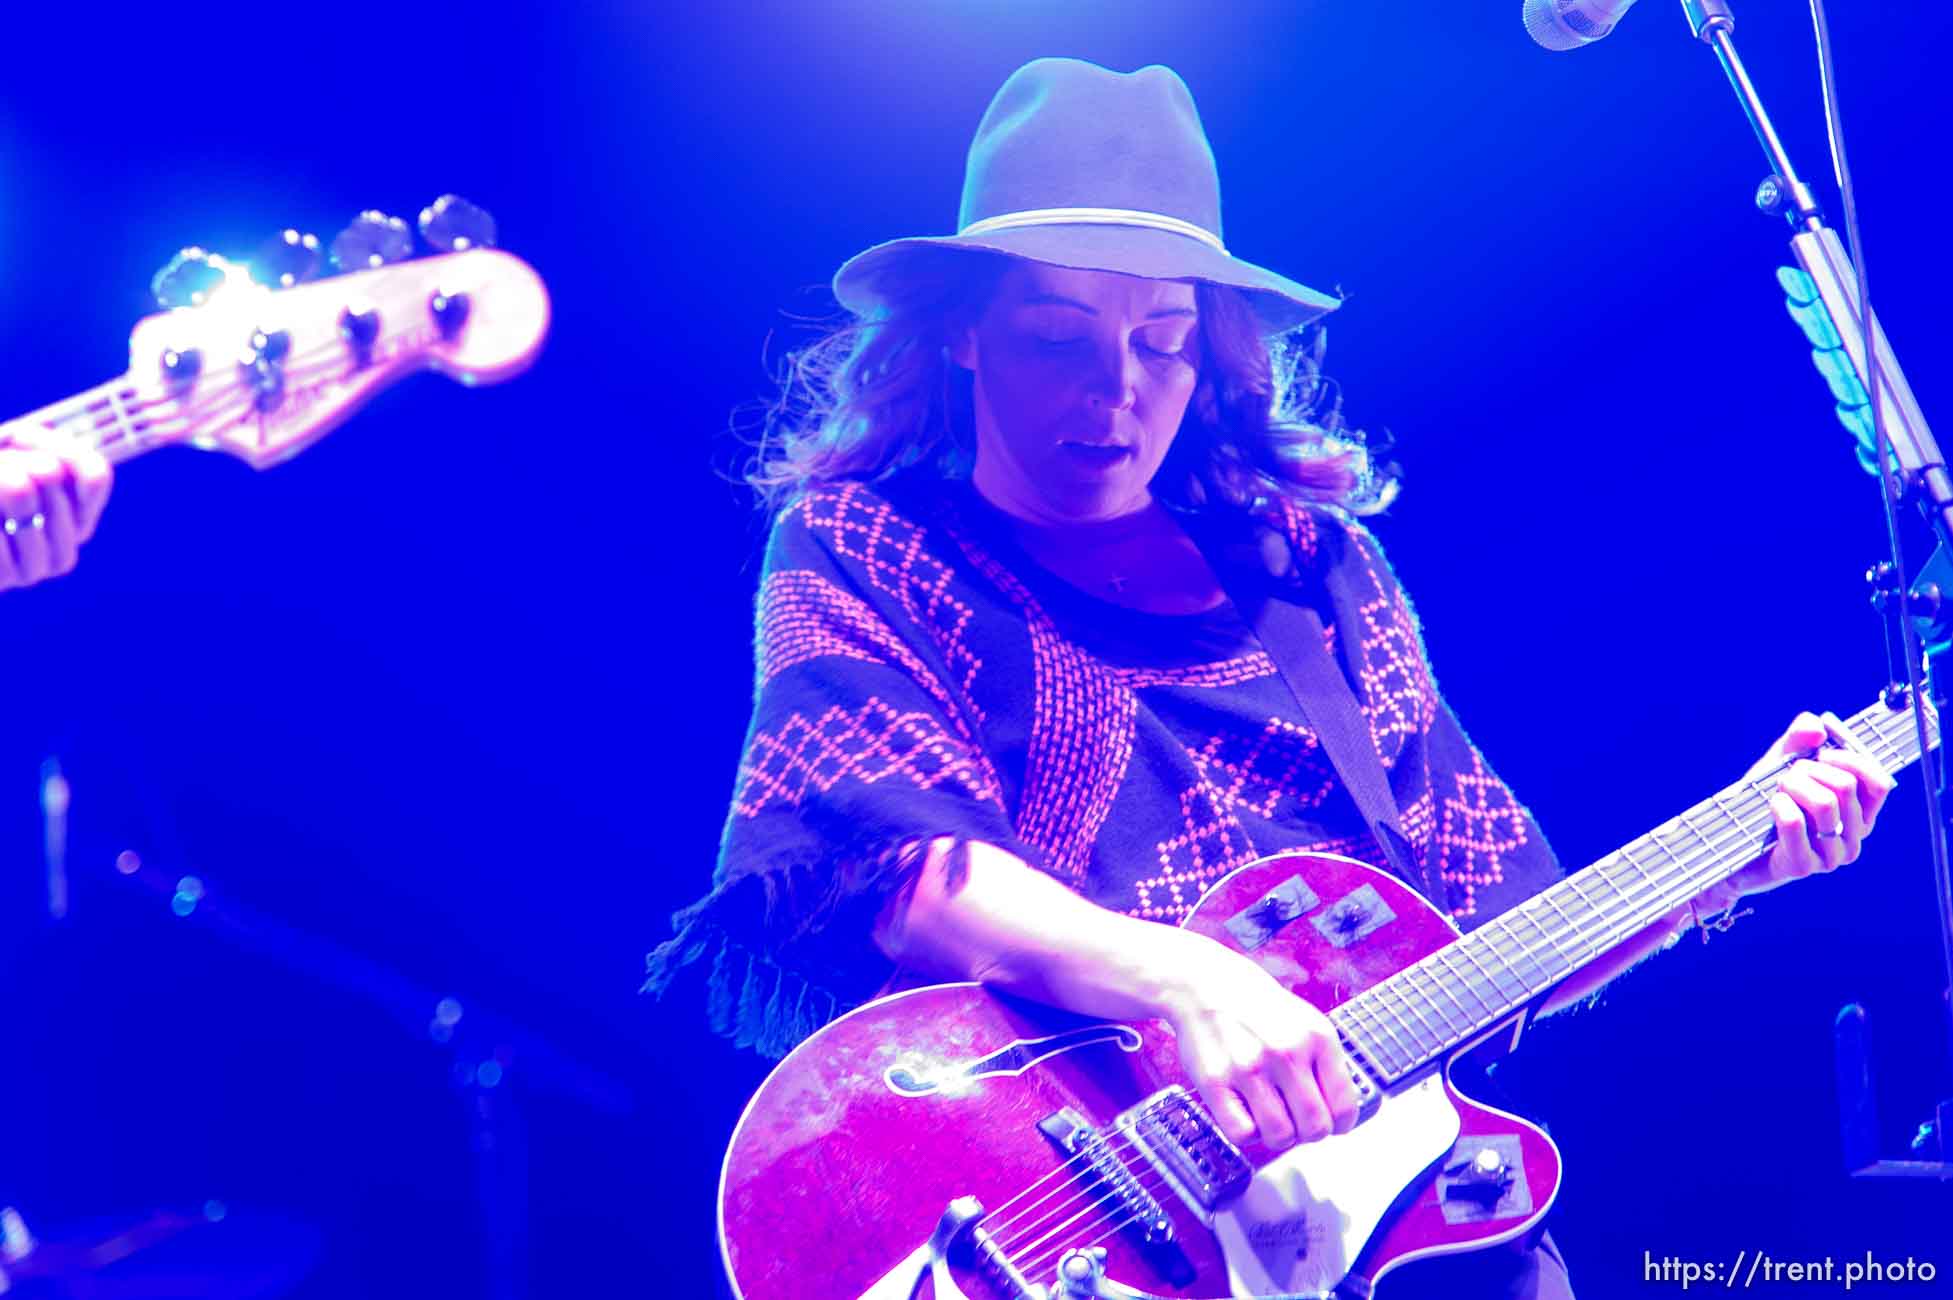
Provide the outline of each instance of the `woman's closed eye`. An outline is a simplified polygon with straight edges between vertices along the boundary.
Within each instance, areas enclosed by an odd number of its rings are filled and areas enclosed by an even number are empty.
[[[1157,346],[1146,340],[1136,336],[1133,340],[1134,349],[1143,354],[1158,357],[1179,357],[1185,355],[1185,342],[1166,347]],[[1087,344],[1089,340],[1083,337],[1055,338],[1039,335],[1037,341],[1041,348],[1053,351],[1067,350]]]

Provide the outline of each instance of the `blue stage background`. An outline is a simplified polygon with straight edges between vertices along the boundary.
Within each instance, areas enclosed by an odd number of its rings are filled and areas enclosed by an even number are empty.
[[[699,1007],[638,998],[642,954],[707,881],[750,700],[750,603],[763,523],[722,471],[738,457],[725,432],[842,258],[886,237],[951,229],[969,133],[1004,75],[1041,54],[1176,67],[1193,88],[1221,166],[1232,250],[1350,298],[1331,323],[1328,362],[1355,423],[1393,436],[1406,488],[1377,529],[1419,607],[1439,679],[1478,744],[1534,809],[1569,866],[1584,864],[1735,777],[1802,707],[1850,712],[1872,699],[1886,672],[1861,573],[1885,548],[1882,516],[1773,279],[1788,231],[1749,205],[1762,160],[1715,63],[1667,4],[1643,5],[1598,47],[1555,57],[1526,41],[1514,4],[1395,6],[1252,0],[1226,6],[918,0],[906,4],[535,7],[12,16],[0,62],[0,415],[27,411],[116,374],[151,271],[185,243],[243,254],[284,224],[330,234],[367,206],[408,215],[450,189],[486,206],[554,293],[554,336],[530,375],[480,392],[425,377],[385,393],[343,430],[274,472],[175,449],[129,464],[74,576],[0,599],[0,919],[8,1016],[0,1036],[0,1197],[53,1236],[162,1205],[225,1207],[205,1245],[227,1268],[252,1247],[291,1262],[300,1295],[715,1295],[714,1190],[720,1150],[762,1064],[703,1033]],[[1912,774],[1858,865],[1768,897],[1728,936],[1673,952],[1529,1040],[1511,1078],[1552,1124],[1570,1168],[1555,1226],[1584,1297],[1642,1293],[1645,1257],[1917,1258],[1953,1270],[1945,1188],[1851,1183],[1839,1173],[1829,1025],[1845,1001],[1872,1007],[1888,1155],[1951,1093],[1918,773]],[[1936,6],[1831,6],[1875,300],[1925,411],[1953,438],[1945,219],[1950,14]],[[1791,0],[1747,0],[1738,38],[1796,159],[1834,212],[1808,13]],[[42,907],[37,773],[53,755],[74,783],[71,916],[55,925]],[[469,1116],[489,1102],[510,1119],[495,1131],[528,1233],[483,1215]],[[207,901],[187,918],[110,863],[127,849],[160,879],[201,878]],[[438,996],[463,1006],[453,1045],[426,1033]],[[514,1043],[499,1078],[477,1066]]]

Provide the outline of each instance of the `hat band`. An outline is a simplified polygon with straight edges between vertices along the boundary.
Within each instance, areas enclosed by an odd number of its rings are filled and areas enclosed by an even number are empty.
[[[1169,215],[1137,210],[1106,208],[1073,207],[1027,210],[983,218],[964,227],[958,232],[958,238],[1015,228],[1063,224],[1091,224],[1141,227],[1168,231],[1196,239],[1226,256],[1227,250],[1219,237],[1203,227]]]

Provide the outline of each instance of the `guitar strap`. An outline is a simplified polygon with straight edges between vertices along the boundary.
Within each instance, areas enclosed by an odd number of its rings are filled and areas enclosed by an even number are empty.
[[[1348,681],[1325,647],[1323,622],[1315,609],[1273,589],[1273,585],[1239,564],[1214,563],[1216,575],[1282,676],[1336,773],[1379,844],[1393,873],[1422,892],[1438,908],[1449,911],[1448,895],[1440,873],[1421,864],[1401,828],[1398,810],[1365,718]]]

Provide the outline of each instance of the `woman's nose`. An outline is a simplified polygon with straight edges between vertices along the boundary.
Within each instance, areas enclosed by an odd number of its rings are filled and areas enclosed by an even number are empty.
[[[1088,399],[1093,406],[1122,410],[1132,407],[1139,375],[1140,360],[1122,338],[1110,344],[1101,344],[1092,351],[1092,374],[1088,378]]]

